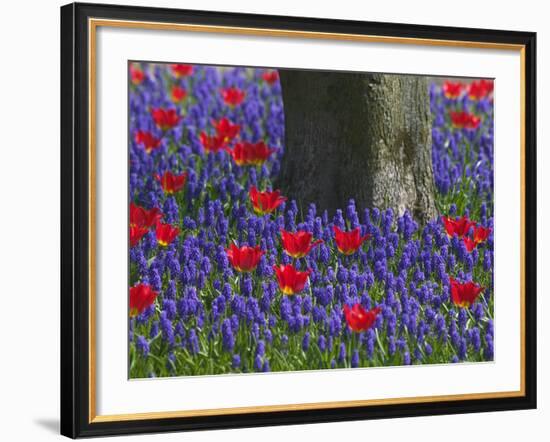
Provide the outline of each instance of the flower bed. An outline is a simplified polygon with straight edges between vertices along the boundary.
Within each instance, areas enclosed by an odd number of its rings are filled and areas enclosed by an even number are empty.
[[[130,378],[384,366],[394,365],[489,361],[493,359],[493,171],[492,82],[482,80],[464,84],[448,82],[432,85],[430,92],[433,119],[432,154],[437,206],[441,216],[420,227],[408,212],[401,214],[375,208],[358,208],[352,199],[332,216],[317,210],[314,202],[303,208],[273,187],[284,151],[284,113],[277,71],[271,70],[161,64],[135,63],[130,65],[129,124],[130,282],[129,305]]]

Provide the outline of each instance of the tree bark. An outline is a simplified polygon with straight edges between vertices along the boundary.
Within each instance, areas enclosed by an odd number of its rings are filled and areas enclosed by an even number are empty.
[[[431,154],[431,121],[427,78],[415,76],[308,71],[280,70],[285,117],[285,148],[278,185],[288,197],[295,199],[303,207],[314,201],[320,209],[332,213],[339,208],[345,208],[349,199],[354,198],[359,208],[376,207],[383,209],[390,207],[400,216],[407,208],[422,223],[436,215]]]

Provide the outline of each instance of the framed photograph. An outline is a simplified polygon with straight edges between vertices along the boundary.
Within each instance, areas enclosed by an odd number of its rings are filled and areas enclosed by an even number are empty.
[[[288,424],[536,408],[536,214],[535,33],[72,3],[61,8],[61,433],[73,437]]]

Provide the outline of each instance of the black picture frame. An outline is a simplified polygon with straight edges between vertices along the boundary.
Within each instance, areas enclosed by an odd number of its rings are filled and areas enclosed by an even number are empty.
[[[337,20],[139,7],[74,3],[61,7],[61,434],[72,438],[109,435],[276,425],[448,414],[536,408],[536,238],[536,33],[524,32]],[[90,191],[88,177],[90,162],[87,148],[90,135],[89,130],[88,74],[89,50],[88,18],[98,18],[167,23],[180,23],[248,28],[384,36],[407,38],[521,45],[524,51],[525,111],[524,144],[525,176],[524,215],[525,251],[523,255],[525,300],[524,396],[331,408],[311,410],[279,411],[192,417],[175,417],[95,422],[90,420],[89,369],[89,266],[90,246],[88,236]]]

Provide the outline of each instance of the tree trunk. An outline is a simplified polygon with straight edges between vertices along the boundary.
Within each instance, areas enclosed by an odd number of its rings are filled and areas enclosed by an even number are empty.
[[[287,196],[305,207],[311,202],[315,202],[319,209],[332,213],[339,208],[345,208],[350,197],[355,199],[358,208],[375,207],[382,209],[390,207],[400,216],[408,208],[418,221],[424,222],[436,215],[431,157],[431,122],[427,78],[415,76],[280,70],[285,117],[285,152],[283,156],[279,186]]]

